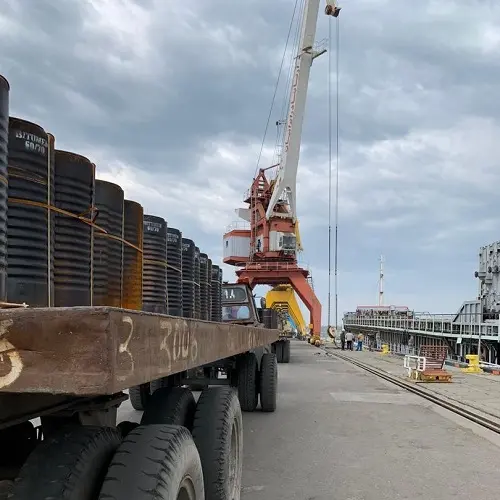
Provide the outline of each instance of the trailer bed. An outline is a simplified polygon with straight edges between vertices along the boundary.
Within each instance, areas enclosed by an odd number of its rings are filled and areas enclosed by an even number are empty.
[[[68,308],[9,309],[0,311],[0,392],[52,394],[85,396],[110,395],[134,386],[248,351],[275,342],[279,337],[279,331],[268,329],[182,318],[130,310],[105,307],[74,307]]]

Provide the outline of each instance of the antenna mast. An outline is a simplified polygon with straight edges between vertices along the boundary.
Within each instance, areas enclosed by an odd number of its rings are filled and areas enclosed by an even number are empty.
[[[383,289],[384,281],[384,256],[382,255],[380,256],[379,279],[379,285],[378,302],[378,306],[382,306],[384,302],[384,287]]]

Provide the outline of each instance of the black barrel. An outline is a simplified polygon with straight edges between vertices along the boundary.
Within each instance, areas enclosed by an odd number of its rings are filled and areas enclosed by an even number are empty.
[[[122,297],[122,287],[123,239],[124,192],[120,186],[106,181],[95,180],[95,205],[98,212],[96,224],[108,233],[104,233],[96,228],[93,233],[93,306],[104,306],[121,307]]]
[[[49,223],[49,242],[51,243],[50,250],[50,276],[49,285],[50,289],[49,302],[50,306],[54,306],[55,290],[54,281],[55,273],[55,233],[56,213],[53,209],[48,212],[50,216]],[[50,172],[50,182],[49,205],[51,207],[55,205],[55,136],[47,132],[48,144],[48,149]]]
[[[169,227],[167,230],[167,264],[168,268],[167,275],[167,292],[168,314],[175,316],[183,316],[182,297],[182,233],[178,229]]]
[[[91,230],[90,225],[68,215],[55,212],[54,237],[54,305],[58,307],[91,306],[91,257],[92,253]],[[57,208],[76,215],[82,215],[89,219],[94,198],[95,167],[90,160],[80,155],[65,151],[55,150],[54,204]]]
[[[7,299],[7,291],[6,287],[7,283],[7,211],[8,207],[7,203],[8,191],[8,148],[9,126],[9,96],[10,86],[8,82],[4,77],[0,75],[0,302],[5,302]]]
[[[218,289],[219,287],[218,294],[218,302],[219,300],[218,309],[218,314],[220,314],[220,321],[222,321],[222,293],[223,275],[223,271],[222,267],[219,267],[218,274]]]
[[[144,215],[143,264],[143,311],[167,314],[167,255],[166,251],[167,245],[167,224],[164,218],[151,215]]]
[[[195,318],[195,242],[189,239],[182,238],[182,281],[183,313],[183,317],[190,318]]]
[[[213,264],[211,274],[211,293],[212,297],[211,304],[211,320],[219,322],[222,321],[222,271],[220,267]]]
[[[8,172],[9,182],[8,191],[7,232],[8,236],[7,259],[7,297],[9,302],[18,303],[26,303],[33,307],[44,307],[52,305],[51,294],[53,287],[52,275],[53,249],[53,218],[48,208],[53,203],[53,175],[54,167],[53,140],[49,141],[49,136],[40,125],[12,117],[9,120],[8,162]]]
[[[195,286],[194,291],[195,291],[194,314],[196,319],[201,319],[201,300],[200,277],[200,251],[199,247],[195,247],[195,251],[194,258],[195,258],[194,265],[194,282]]]
[[[209,279],[208,267],[208,255],[204,253],[200,253],[199,259],[200,263],[200,319],[205,320],[210,320],[209,303],[209,280],[211,277]]]
[[[122,307],[127,309],[142,310],[143,265],[143,216],[144,218],[143,208],[139,203],[129,200],[124,200],[124,238],[123,283]]]
[[[213,263],[211,259],[209,257],[208,261],[207,278],[208,287],[207,285],[207,320],[211,320],[212,302],[212,288],[211,284],[212,270]]]

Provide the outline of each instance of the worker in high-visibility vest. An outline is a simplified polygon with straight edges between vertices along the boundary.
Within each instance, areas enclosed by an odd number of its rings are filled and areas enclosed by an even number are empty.
[[[356,351],[362,351],[364,337],[362,333],[359,333],[357,339],[357,344]]]

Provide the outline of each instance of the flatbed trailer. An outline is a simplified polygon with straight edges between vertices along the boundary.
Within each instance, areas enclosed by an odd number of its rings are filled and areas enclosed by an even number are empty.
[[[280,331],[260,327],[198,320],[106,307],[74,307],[70,308],[21,308],[0,310],[0,497],[18,499],[86,500],[107,499],[239,499],[242,469],[242,411],[255,411],[259,401],[264,412],[276,409],[277,362],[272,345],[279,339]],[[117,425],[117,409],[128,397],[124,390],[137,388],[145,409],[140,425],[125,421]],[[190,389],[193,370],[197,373],[195,382],[206,384],[197,403]],[[36,428],[31,421],[39,417],[41,424]]]

